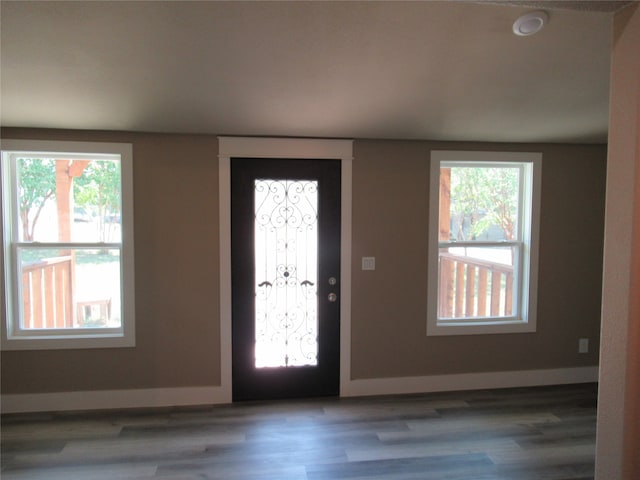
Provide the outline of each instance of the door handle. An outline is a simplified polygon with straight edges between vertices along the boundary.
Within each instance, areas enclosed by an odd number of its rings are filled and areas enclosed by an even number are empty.
[[[331,302],[336,302],[337,300],[337,294],[332,292],[328,294],[328,301]]]

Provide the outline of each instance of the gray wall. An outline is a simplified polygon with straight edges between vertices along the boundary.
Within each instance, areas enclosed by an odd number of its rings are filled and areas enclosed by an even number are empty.
[[[354,148],[353,187],[353,246],[352,377],[367,378],[553,368],[597,365],[599,335],[606,153],[605,146],[509,145],[420,142],[357,141]],[[427,276],[427,255],[429,155],[432,149],[539,151],[543,152],[538,310],[537,333],[438,337],[425,337]],[[376,271],[362,271],[359,263],[362,256],[376,256]],[[590,353],[582,356],[577,353],[579,337],[590,338]]]
[[[357,140],[354,144],[353,191],[352,378],[370,378],[590,366],[598,364],[606,156],[606,146],[532,145],[509,145]],[[48,351],[2,351],[1,389],[3,394],[220,385],[218,194],[217,140],[215,136],[144,134],[117,132],[56,131],[4,128],[1,137],[62,140],[132,142],[134,151],[137,347],[126,349]],[[431,149],[468,149],[542,151],[543,161],[538,309],[538,332],[529,334],[477,336],[426,337],[426,295],[429,153]],[[376,271],[361,271],[361,256],[376,256]],[[589,354],[579,355],[576,348],[580,337],[591,338]]]

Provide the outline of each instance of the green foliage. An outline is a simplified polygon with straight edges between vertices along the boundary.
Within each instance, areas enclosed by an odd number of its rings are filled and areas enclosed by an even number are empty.
[[[74,180],[74,200],[76,205],[83,207],[88,211],[97,215],[101,241],[107,240],[110,225],[108,221],[110,215],[120,215],[121,210],[120,197],[121,172],[119,163],[114,161],[93,160],[89,163],[82,175]]]
[[[94,160],[88,163],[81,176],[73,179],[73,193],[75,205],[83,207],[98,218],[101,241],[107,241],[110,227],[109,219],[120,217],[121,210],[120,201],[120,187],[121,179],[120,164],[114,161],[100,160]],[[18,206],[22,229],[22,241],[33,241],[35,228],[41,213],[46,203],[55,197],[56,189],[56,160],[52,159],[30,158],[17,158],[18,190]]]
[[[18,184],[19,212],[22,228],[22,237],[23,241],[32,241],[34,237],[34,231],[39,217],[46,202],[55,195],[56,186],[55,181],[55,161],[50,159],[24,158],[17,159],[18,179]]]
[[[506,240],[515,239],[517,224],[519,172],[518,168],[498,167],[453,167],[451,171],[451,220],[457,222],[458,241],[474,239],[487,232],[490,227],[494,225],[501,229]]]

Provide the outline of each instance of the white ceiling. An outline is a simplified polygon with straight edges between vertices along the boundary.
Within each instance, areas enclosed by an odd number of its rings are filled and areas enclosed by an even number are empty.
[[[608,92],[611,13],[621,4],[612,2],[580,2],[511,2],[519,5],[449,1],[405,2],[183,2],[13,2],[1,1],[1,123],[5,126],[251,135],[543,142],[606,142],[608,118]],[[510,31],[514,20],[541,3],[551,16],[547,27],[535,37],[517,37]]]

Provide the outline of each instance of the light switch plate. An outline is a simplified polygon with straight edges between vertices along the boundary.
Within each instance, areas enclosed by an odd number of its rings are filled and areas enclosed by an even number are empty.
[[[362,270],[375,270],[375,257],[362,257]]]

